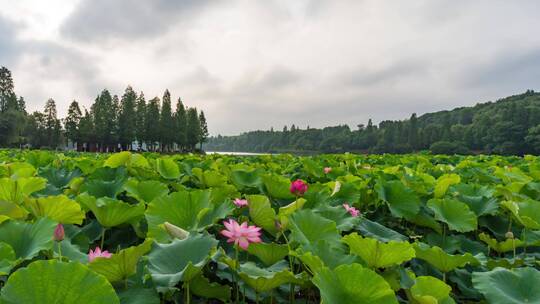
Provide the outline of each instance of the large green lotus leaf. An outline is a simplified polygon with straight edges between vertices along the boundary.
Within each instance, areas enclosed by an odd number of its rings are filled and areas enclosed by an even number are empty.
[[[133,222],[141,218],[145,211],[145,205],[142,203],[132,205],[112,198],[104,197],[98,199],[85,193],[78,196],[77,201],[90,210],[94,214],[101,225],[108,228],[118,226],[125,223]]]
[[[168,179],[178,179],[180,176],[180,171],[178,166],[176,162],[173,160],[169,158],[158,158],[160,159],[156,159],[156,165],[157,171],[163,178]]]
[[[463,202],[467,204],[472,211],[478,216],[487,215],[493,215],[497,213],[499,206],[498,200],[494,195],[495,190],[490,188],[487,186],[481,186],[474,184],[459,184],[454,186],[453,185],[454,194],[458,200]]]
[[[6,171],[6,175],[14,179],[22,178],[27,177],[32,177],[35,173],[36,172],[35,167],[28,163],[22,162],[13,162],[2,166]]]
[[[112,283],[124,280],[136,273],[138,260],[151,249],[153,240],[147,239],[142,244],[124,249],[117,253],[115,253],[109,258],[98,258],[89,263],[88,267],[92,270],[104,276]]]
[[[264,184],[267,192],[270,197],[277,199],[293,199],[295,196],[290,192],[290,188],[291,182],[290,180],[284,177],[277,175],[264,175],[262,178]]]
[[[154,283],[157,287],[159,292],[165,292],[171,289],[181,281],[185,282],[193,279],[197,276],[208,261],[211,250],[217,246],[218,241],[209,236],[195,235],[187,238],[183,240],[175,239],[169,244],[163,244],[155,243],[148,257],[148,269]]]
[[[475,272],[472,276],[472,281],[475,288],[480,291],[491,304],[511,304],[534,303],[540,303],[540,277],[540,271],[530,267],[509,270],[502,268],[497,268],[488,272]]]
[[[451,304],[456,302],[450,297],[451,287],[442,281],[436,278],[429,276],[418,276],[415,283],[410,290],[411,296],[417,303],[422,304]]]
[[[253,255],[260,259],[266,266],[271,266],[285,258],[289,253],[287,245],[278,244],[274,243],[251,243],[248,248],[248,252]]]
[[[40,218],[33,223],[11,220],[3,222],[0,226],[0,242],[4,242],[10,245],[15,251],[17,258],[24,259],[30,259],[37,255],[42,250],[48,250],[52,248],[53,244],[53,234],[57,223],[47,218]]]
[[[204,171],[200,168],[193,168],[191,171],[192,175],[197,178],[196,179],[197,184],[203,188],[214,187],[220,187],[227,184],[227,176],[223,175],[219,172],[215,170],[208,170]]]
[[[165,242],[169,240],[169,236],[161,226],[163,223],[168,222],[185,230],[201,230],[213,224],[218,220],[227,216],[233,209],[233,205],[229,202],[223,202],[219,204],[214,204],[210,202],[211,192],[208,190],[196,190],[191,192],[186,191],[174,192],[168,195],[156,198],[149,204],[145,214],[148,224],[148,236],[153,238],[159,242]]]
[[[254,262],[247,262],[247,263],[241,264],[238,271],[238,274],[243,281],[257,292],[267,292],[284,284],[290,283],[301,284],[302,282],[301,278],[296,276],[286,267],[280,264],[277,264],[269,268],[258,268]]]
[[[377,184],[377,191],[380,199],[386,202],[388,205],[392,214],[397,217],[414,218],[420,209],[421,201],[412,189],[407,188],[401,181],[388,181],[388,182],[380,180]]]
[[[118,296],[121,304],[161,304],[160,299],[158,293],[152,288],[136,288],[130,287],[118,292]]]
[[[63,224],[78,224],[80,225],[85,218],[85,212],[81,210],[81,207],[78,203],[64,195],[59,195],[57,196],[53,196],[38,198],[37,199],[29,198],[25,200],[25,204],[34,216],[39,217],[47,217]]]
[[[356,232],[343,237],[342,241],[346,243],[350,248],[351,253],[359,256],[371,268],[386,268],[394,265],[398,265],[415,257],[415,251],[411,245],[407,241],[399,242],[391,241],[386,244],[375,239],[361,237]]]
[[[363,217],[360,223],[357,228],[364,235],[371,238],[374,238],[382,242],[397,241],[405,241],[409,239],[405,236],[385,226],[374,221],[369,220]]]
[[[505,239],[504,241],[500,242],[499,242],[495,239],[484,233],[480,233],[479,235],[479,239],[486,243],[489,247],[489,248],[494,250],[500,253],[502,253],[514,250],[514,248],[524,247],[525,246],[525,242],[524,242],[519,239]]]
[[[321,296],[322,303],[329,304],[364,304],[368,303],[373,304],[397,304],[398,302],[394,293],[390,286],[385,279],[373,271],[358,264],[353,264],[349,265],[342,265],[333,270],[326,268],[321,269],[321,271],[314,276],[313,283],[319,288]]]
[[[47,184],[51,185],[58,189],[62,189],[68,186],[71,180],[82,175],[82,172],[78,169],[71,170],[64,168],[59,168],[49,167],[47,168],[43,168],[39,170],[39,175],[47,180]]]
[[[436,184],[434,188],[434,197],[437,198],[442,198],[446,193],[449,187],[452,185],[460,183],[461,179],[459,175],[455,174],[444,174],[438,178]]]
[[[449,229],[460,232],[466,232],[475,230],[477,227],[477,218],[475,213],[471,211],[465,203],[451,199],[432,199],[428,201],[427,205],[434,213],[437,220],[445,223],[448,225]]]
[[[93,180],[85,181],[81,188],[81,192],[87,192],[88,194],[98,198],[104,197],[115,198],[117,194],[121,192],[124,181],[123,179],[120,179],[112,181],[98,180]]]
[[[2,242],[0,242],[0,275],[8,275],[13,267],[15,266],[16,262],[16,255],[14,250],[9,244]]]
[[[139,167],[148,167],[149,164],[145,157],[139,154],[133,154],[127,150],[122,152],[111,155],[104,163],[103,166],[106,167],[116,168],[121,166],[132,167],[132,166]]]
[[[276,213],[272,206],[267,196],[261,195],[251,195],[247,197],[249,204],[249,214],[252,221],[258,226],[262,228],[268,232],[274,234],[277,232],[276,223]]]
[[[43,260],[34,262],[24,268],[18,270],[10,276],[6,284],[2,289],[1,296],[2,303],[19,304],[48,304],[52,303],[61,304],[83,303],[88,304],[118,304],[119,300],[113,288],[105,278],[91,271],[85,266],[77,262],[64,263],[53,260]]]
[[[463,267],[468,264],[474,265],[478,265],[479,261],[475,257],[469,253],[466,253],[462,255],[452,255],[445,252],[439,247],[435,246],[431,247],[429,245],[422,243],[414,243],[413,246],[415,250],[416,258],[427,261],[430,264],[439,270],[443,272],[448,272],[453,270],[457,268]]]
[[[4,218],[19,219],[25,219],[28,215],[29,212],[21,205],[7,201],[4,201],[0,200],[0,217]]]
[[[205,277],[200,274],[194,278],[189,284],[190,291],[194,294],[201,297],[207,298],[218,299],[226,303],[230,300],[231,294],[231,288],[227,285],[221,285],[217,283],[211,282]]]
[[[307,252],[311,246],[315,245],[318,241],[323,240],[327,241],[329,245],[337,245],[340,241],[340,235],[336,227],[336,223],[317,214],[311,210],[307,209],[303,210],[300,210],[294,213],[290,218],[289,227],[291,231],[290,237],[290,241],[302,245]]]
[[[20,204],[23,202],[24,198],[37,191],[44,189],[46,185],[46,180],[42,178],[36,177],[28,177],[26,178],[19,178],[15,180],[8,178],[0,178],[0,201],[11,202],[11,203]]]
[[[316,213],[332,221],[336,222],[336,227],[340,232],[352,230],[361,221],[360,217],[354,217],[348,212],[345,209],[342,205],[336,206],[335,207],[324,205],[313,209]]]
[[[304,252],[308,251],[317,256],[326,267],[333,269],[340,265],[346,264],[350,264],[358,261],[357,256],[348,254],[350,253],[346,245],[342,243],[330,243],[326,240],[319,240],[314,243],[308,246],[304,245],[299,250],[299,252]]]
[[[243,191],[247,188],[258,188],[262,186],[263,182],[261,177],[264,173],[263,169],[252,170],[236,169],[232,170],[229,177],[231,181],[238,189]]]
[[[72,261],[77,261],[83,263],[88,263],[88,255],[85,253],[88,252],[87,248],[81,249],[81,247],[74,243],[73,239],[67,238],[67,236],[64,240],[59,243],[61,247],[61,253],[63,258]],[[60,252],[57,245],[53,245],[53,249],[56,255],[56,256],[60,256]]]
[[[123,185],[128,195],[138,200],[143,202],[148,203],[157,198],[168,194],[169,192],[167,185],[162,183],[158,181],[138,181],[135,179],[131,179]]]
[[[520,223],[524,226],[528,228],[536,230],[540,229],[540,202],[531,199],[527,199],[519,202],[509,201],[505,201],[501,203],[502,206],[509,210]]]

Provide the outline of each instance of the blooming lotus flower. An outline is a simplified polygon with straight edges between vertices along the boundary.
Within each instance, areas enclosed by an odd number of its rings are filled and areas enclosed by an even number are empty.
[[[65,233],[63,225],[60,223],[59,223],[54,230],[54,234],[53,235],[55,241],[60,242],[64,239],[65,235]]]
[[[93,252],[90,248],[90,250],[88,256],[89,262],[91,262],[97,258],[99,257],[106,258],[110,258],[112,255],[107,250],[101,251],[101,249],[98,245]]]
[[[345,203],[343,206],[346,210],[348,212],[354,217],[358,217],[360,215],[360,211],[355,208],[350,206],[350,205]]]
[[[219,232],[224,236],[228,238],[227,243],[233,243],[239,246],[246,251],[250,243],[259,243],[263,241],[260,239],[261,231],[260,233],[261,228],[253,225],[248,226],[247,222],[243,222],[240,226],[235,220],[229,218],[229,221],[224,221],[223,223],[226,229]]]
[[[304,194],[308,189],[308,184],[303,181],[299,179],[291,183],[290,190],[291,193],[297,196],[303,196]]]
[[[332,170],[332,168],[330,167],[325,167],[324,169],[324,173],[327,174],[329,174]]]
[[[248,201],[245,199],[240,199],[238,198],[233,201],[233,202],[236,206],[236,207],[240,208],[248,206]]]

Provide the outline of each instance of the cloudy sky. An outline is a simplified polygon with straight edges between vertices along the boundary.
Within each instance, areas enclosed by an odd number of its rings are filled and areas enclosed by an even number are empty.
[[[205,109],[211,134],[232,134],[255,129],[282,128],[284,124],[317,127],[346,123],[353,127],[372,118],[376,121],[407,118],[413,112],[422,113],[489,101],[531,89],[540,90],[540,34],[539,1],[520,1],[412,0],[408,1],[356,0],[347,1],[301,0],[242,0],[220,1],[192,0],[175,1],[161,0],[83,0],[77,1],[55,0],[0,0],[0,64],[12,70],[17,94],[24,96],[30,111],[41,109],[48,98],[56,99],[61,117],[65,114],[69,103],[74,99],[87,107],[104,87],[121,96],[127,84],[144,93],[146,97],[161,96],[167,87],[175,99],[181,97],[187,105]]]

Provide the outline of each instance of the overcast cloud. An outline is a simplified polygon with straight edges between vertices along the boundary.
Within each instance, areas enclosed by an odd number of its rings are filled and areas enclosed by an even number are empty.
[[[84,0],[76,1],[0,0],[0,64],[12,70],[17,94],[24,96],[29,110],[41,110],[47,98],[56,99],[60,115],[65,115],[69,104],[74,98],[87,108],[104,87],[121,96],[127,84],[144,93],[146,97],[161,96],[167,87],[175,99],[181,97],[188,106],[195,106],[205,111],[211,134],[232,134],[255,129],[282,128],[284,124],[317,127],[346,123],[353,127],[368,120],[404,119],[414,112],[419,114],[493,100],[530,89],[540,90],[540,22],[538,1],[506,1],[424,0],[398,1],[248,0],[217,1],[197,0],[170,1],[164,0]]]

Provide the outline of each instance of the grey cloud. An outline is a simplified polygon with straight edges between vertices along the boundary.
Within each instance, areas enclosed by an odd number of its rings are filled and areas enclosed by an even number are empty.
[[[369,86],[383,84],[387,85],[390,84],[395,83],[410,77],[418,77],[427,72],[428,67],[428,63],[421,62],[420,60],[403,60],[392,65],[373,70],[371,67],[362,67],[342,73],[336,78],[346,85],[361,86]]]
[[[524,53],[517,52],[498,56],[487,64],[473,67],[468,73],[464,73],[464,77],[463,84],[469,87],[486,87],[509,93],[519,87],[521,90],[538,88],[538,79],[540,79],[540,48]]]
[[[7,63],[11,63],[13,59],[17,52],[17,46],[18,42],[16,38],[16,33],[14,29],[15,24],[4,18],[0,14],[0,65],[6,65]]]
[[[191,18],[209,4],[210,0],[188,0],[176,1],[160,0],[144,1],[120,0],[116,1],[104,0],[82,0],[76,9],[67,19],[61,27],[61,33],[65,36],[81,42],[92,42],[102,40],[125,41],[132,39],[146,38],[159,36],[167,32],[170,28]]]

